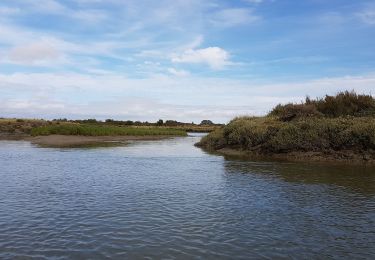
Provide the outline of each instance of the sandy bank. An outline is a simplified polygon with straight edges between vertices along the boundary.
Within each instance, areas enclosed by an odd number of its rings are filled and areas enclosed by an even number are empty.
[[[172,136],[84,136],[62,135],[49,135],[47,136],[34,136],[36,137],[28,136],[2,136],[1,140],[23,140],[28,141],[34,144],[45,147],[73,147],[96,146],[109,146],[124,145],[130,141],[141,140],[159,140],[169,138]]]

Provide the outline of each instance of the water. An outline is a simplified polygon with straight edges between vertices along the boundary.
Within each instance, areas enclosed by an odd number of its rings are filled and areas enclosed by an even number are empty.
[[[273,162],[257,162],[226,159],[220,156],[207,154],[192,145],[200,138],[192,136],[160,141],[137,142],[125,147],[85,149],[55,149],[35,147],[26,142],[0,141],[0,259],[14,258],[93,259],[113,258],[117,259],[162,258],[173,259],[196,258],[207,259],[296,258],[300,259],[357,258],[372,259],[375,254],[375,169],[370,167]]]

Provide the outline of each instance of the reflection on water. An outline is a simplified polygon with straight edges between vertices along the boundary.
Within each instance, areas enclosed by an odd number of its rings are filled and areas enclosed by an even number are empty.
[[[314,163],[310,164],[306,163],[281,162],[277,163],[267,162],[233,161],[225,161],[225,168],[228,173],[257,174],[264,174],[266,175],[280,178],[288,182],[304,183],[309,184],[317,184],[334,185],[354,191],[360,192],[366,195],[375,195],[375,166],[356,166],[322,163]]]
[[[197,258],[219,259],[236,258],[240,259],[259,258],[364,258],[371,259],[375,252],[375,169],[371,167],[297,163],[226,160],[223,157],[207,154],[192,145],[200,139],[195,135],[158,141],[133,142],[130,146],[92,149],[60,149],[38,148],[24,142],[0,142],[0,258],[44,257],[59,258]]]

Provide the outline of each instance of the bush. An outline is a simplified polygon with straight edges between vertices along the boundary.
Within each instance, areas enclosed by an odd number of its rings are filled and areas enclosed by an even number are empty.
[[[325,98],[312,100],[307,96],[304,103],[298,104],[294,104],[290,103],[285,105],[278,104],[269,114],[269,116],[276,116],[282,121],[290,121],[297,118],[315,117],[319,117],[323,116],[327,117],[354,116],[360,117],[361,116],[375,116],[375,99],[370,95],[359,95],[352,91],[339,92],[336,96],[325,95]]]
[[[370,95],[358,95],[353,91],[339,92],[336,96],[330,96],[326,95],[325,99],[319,99],[314,101],[310,101],[312,105],[315,105],[318,111],[329,117],[349,116],[358,116],[375,115],[375,99]]]
[[[316,106],[312,104],[296,104],[288,103],[290,104],[282,105],[277,105],[270,113],[270,115],[280,117],[278,118],[282,121],[290,121],[296,118],[310,117],[314,117],[322,116],[323,114],[317,110]]]
[[[197,146],[201,147],[205,147],[206,149],[213,150],[218,150],[225,147],[227,144],[225,138],[223,138],[223,129],[217,129],[215,130],[209,134],[203,137],[200,142],[196,144]]]
[[[351,117],[343,118],[316,118],[312,117],[286,122],[282,122],[274,118],[266,117],[254,118],[246,117],[233,119],[228,125],[214,132],[203,138],[199,145],[211,149],[218,149],[226,147],[243,150],[254,151],[261,153],[284,153],[298,151],[305,152],[309,151],[342,150],[350,149],[360,151],[375,149],[375,118],[362,117],[362,118]]]

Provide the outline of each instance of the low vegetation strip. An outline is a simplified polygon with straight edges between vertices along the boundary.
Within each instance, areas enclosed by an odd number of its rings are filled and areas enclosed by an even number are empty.
[[[351,92],[343,92],[334,97],[318,100],[319,106],[328,108],[317,110],[312,101],[299,104],[278,105],[269,115],[262,117],[244,117],[236,118],[227,125],[206,136],[196,145],[211,150],[219,150],[230,149],[250,154],[265,155],[283,155],[300,153],[302,157],[308,153],[319,153],[323,156],[328,155],[334,158],[342,157],[351,158],[356,158],[375,161],[375,115],[375,100],[370,96],[363,97]],[[366,100],[366,105],[358,105],[358,100]]]
[[[186,131],[170,128],[148,127],[131,127],[109,126],[83,125],[84,124],[62,124],[58,125],[52,125],[42,126],[31,129],[31,136],[48,135],[70,135],[93,136],[123,136],[127,135],[132,136],[149,136],[160,135],[183,136],[187,136]]]

